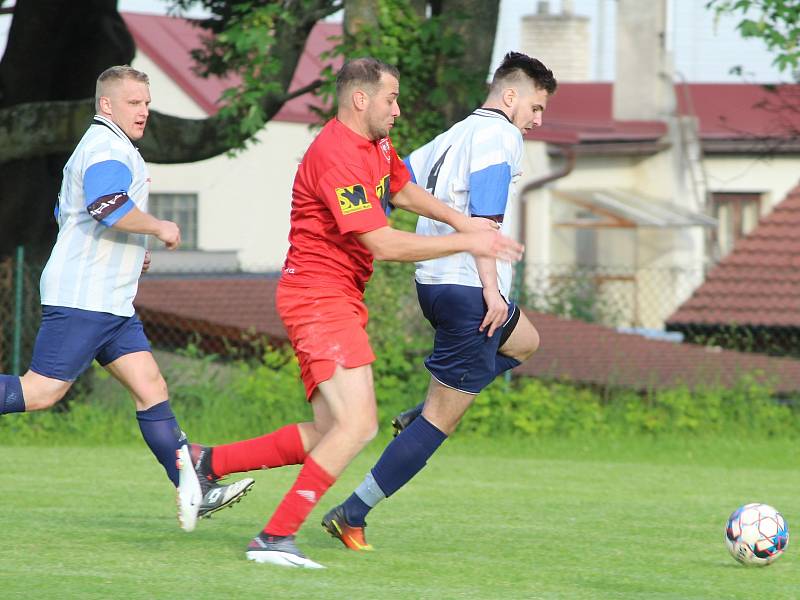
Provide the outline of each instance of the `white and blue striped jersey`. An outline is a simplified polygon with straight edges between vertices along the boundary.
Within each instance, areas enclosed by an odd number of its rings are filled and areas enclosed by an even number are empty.
[[[501,231],[509,236],[516,215],[514,182],[520,178],[523,142],[520,130],[499,110],[480,108],[421,148],[412,152],[406,161],[414,181],[452,208],[469,216],[487,217],[501,223]],[[422,284],[451,284],[482,287],[474,257],[467,252],[416,263],[416,281]],[[416,230],[418,234],[435,236],[448,234],[454,231],[449,225],[420,216]],[[498,288],[505,298],[509,299],[512,270],[511,263],[497,260]]]
[[[135,207],[146,212],[150,180],[145,162],[131,141],[115,123],[101,116],[95,116],[89,128],[82,138],[63,170],[63,180],[55,211],[59,229],[57,239],[40,281],[41,304],[109,313],[125,317],[134,315],[133,300],[136,294],[146,248],[146,236],[114,230],[111,226]]]

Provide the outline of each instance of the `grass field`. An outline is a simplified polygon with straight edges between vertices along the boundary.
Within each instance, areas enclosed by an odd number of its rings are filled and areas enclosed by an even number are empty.
[[[173,493],[145,447],[0,447],[0,598],[65,599],[373,598],[722,599],[800,599],[800,540],[794,540],[780,561],[764,569],[741,567],[730,558],[722,542],[725,518],[745,501],[765,501],[782,510],[790,526],[800,523],[800,477],[796,468],[796,442],[766,442],[741,445],[720,440],[683,440],[595,442],[552,441],[538,444],[461,438],[450,441],[413,483],[372,512],[367,536],[377,551],[366,555],[346,551],[317,526],[325,509],[347,496],[380,451],[380,443],[373,444],[329,492],[299,535],[299,545],[308,555],[329,568],[320,571],[287,569],[245,561],[244,546],[263,524],[297,472],[296,468],[258,472],[256,487],[242,503],[200,524],[192,535],[179,531],[174,514]]]

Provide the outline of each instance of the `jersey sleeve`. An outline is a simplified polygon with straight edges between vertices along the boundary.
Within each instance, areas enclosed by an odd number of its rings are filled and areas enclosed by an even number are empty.
[[[318,194],[333,215],[340,233],[366,233],[386,226],[388,222],[382,203],[383,190],[369,184],[370,179],[362,169],[347,165],[337,165],[326,172],[320,179],[318,185]]]
[[[132,173],[128,164],[112,158],[91,164],[85,171],[83,179],[84,196],[86,209],[93,218],[107,226],[112,226],[122,217],[133,209],[135,205],[128,195],[132,181]]]
[[[493,135],[473,144],[470,162],[469,187],[469,208],[472,216],[481,216],[501,221],[505,212],[509,193],[509,189],[513,176],[517,172],[521,152],[520,141],[510,135]]]

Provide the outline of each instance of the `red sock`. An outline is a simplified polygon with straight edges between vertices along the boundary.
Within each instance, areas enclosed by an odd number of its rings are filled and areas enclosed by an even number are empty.
[[[256,438],[239,442],[214,447],[211,456],[211,467],[214,474],[220,477],[232,473],[271,468],[294,464],[302,464],[306,456],[299,430],[297,423],[283,427],[269,434]]]
[[[319,466],[309,454],[294,484],[287,494],[286,494],[263,531],[269,535],[281,536],[292,535],[296,533],[309,514],[336,479]]]

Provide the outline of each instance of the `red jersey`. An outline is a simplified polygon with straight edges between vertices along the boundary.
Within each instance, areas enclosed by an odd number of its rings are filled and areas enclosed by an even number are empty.
[[[294,180],[289,240],[290,246],[282,273],[282,283],[307,287],[354,287],[362,292],[372,273],[373,254],[357,239],[356,234],[369,232],[387,225],[386,212],[391,195],[403,188],[411,178],[407,168],[397,155],[388,137],[375,141],[368,140],[334,118],[327,123],[305,153]]]

